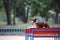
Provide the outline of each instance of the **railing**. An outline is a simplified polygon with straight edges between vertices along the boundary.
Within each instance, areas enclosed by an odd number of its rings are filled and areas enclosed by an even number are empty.
[[[0,32],[18,32],[25,31],[23,29],[0,29]]]
[[[59,37],[60,32],[60,28],[33,28],[29,29],[25,29],[25,40],[30,40],[34,40],[34,37],[49,37],[59,38],[60,36]],[[40,36],[40,34],[41,34],[41,35]],[[47,35],[48,33],[48,36]],[[30,39],[29,38],[30,36]]]
[[[19,35],[24,33],[24,29],[0,29],[0,35],[4,35],[2,34],[7,35],[15,34],[14,35],[16,34]]]

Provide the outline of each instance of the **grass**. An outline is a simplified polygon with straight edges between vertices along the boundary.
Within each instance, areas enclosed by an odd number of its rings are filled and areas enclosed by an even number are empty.
[[[0,26],[8,26],[6,27],[11,26],[18,26],[22,27],[22,26],[26,25],[27,27],[31,25],[31,23],[30,22],[26,23],[20,22],[16,23],[16,25],[7,25],[7,22],[0,22]]]
[[[0,22],[0,26],[20,26],[21,27],[25,25],[27,27],[31,25],[31,22],[26,23],[20,22],[16,23],[16,25],[7,25],[7,22]],[[49,23],[49,25],[54,25],[54,23]],[[59,23],[59,25],[60,25],[60,24]]]

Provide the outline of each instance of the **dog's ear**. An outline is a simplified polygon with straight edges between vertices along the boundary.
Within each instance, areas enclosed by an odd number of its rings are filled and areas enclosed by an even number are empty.
[[[31,18],[31,21],[36,22],[37,18]]]

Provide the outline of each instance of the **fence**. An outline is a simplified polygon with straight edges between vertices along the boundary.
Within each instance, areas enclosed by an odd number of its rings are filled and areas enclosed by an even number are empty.
[[[13,35],[17,34],[16,35],[24,34],[24,29],[0,29],[0,35],[8,35],[15,34]]]

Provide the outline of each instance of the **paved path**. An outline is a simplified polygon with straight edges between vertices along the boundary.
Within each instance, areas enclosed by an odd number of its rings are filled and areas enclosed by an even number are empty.
[[[6,35],[4,36],[0,35],[0,40],[25,40],[25,36],[17,36],[13,35],[15,36],[9,35],[8,36]],[[54,40],[54,38],[34,38],[34,40]]]

